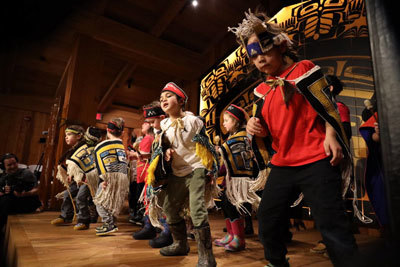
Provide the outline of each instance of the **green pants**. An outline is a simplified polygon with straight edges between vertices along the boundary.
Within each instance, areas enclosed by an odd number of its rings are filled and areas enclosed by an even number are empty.
[[[205,189],[206,171],[204,168],[195,169],[191,174],[183,177],[179,177],[172,175],[168,178],[168,185],[166,189],[166,194],[164,202],[163,209],[166,215],[168,224],[175,224],[183,220],[182,213],[183,207],[185,206],[185,202],[189,197],[189,208],[191,217],[194,227],[199,227],[207,223],[208,223],[208,213],[205,204],[205,198],[204,200]]]

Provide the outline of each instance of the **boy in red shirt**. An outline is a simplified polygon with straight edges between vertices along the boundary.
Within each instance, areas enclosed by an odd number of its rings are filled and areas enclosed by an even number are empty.
[[[268,77],[266,81],[261,83],[254,91],[255,97],[255,116],[249,120],[246,129],[249,134],[268,139],[274,152],[271,161],[271,169],[258,211],[260,241],[264,244],[265,257],[270,263],[266,266],[290,266],[286,257],[287,250],[284,240],[284,234],[287,229],[287,216],[290,194],[295,186],[299,186],[304,194],[306,202],[310,204],[312,212],[327,248],[330,257],[335,266],[342,266],[352,263],[352,259],[357,247],[345,214],[344,206],[341,197],[341,178],[339,166],[344,157],[349,158],[348,148],[340,118],[330,100],[323,91],[328,85],[318,66],[307,60],[298,62],[293,43],[283,31],[275,24],[267,23],[268,19],[264,14],[254,14],[250,11],[238,27],[228,29],[236,34],[238,41],[246,50],[248,56],[257,69]]]

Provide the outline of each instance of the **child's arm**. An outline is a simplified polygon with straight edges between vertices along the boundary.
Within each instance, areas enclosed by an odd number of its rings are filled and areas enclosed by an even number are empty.
[[[338,165],[344,156],[342,152],[342,148],[336,138],[336,133],[334,129],[330,124],[326,122],[325,124],[326,130],[326,136],[324,142],[324,147],[325,151],[328,156],[332,155],[332,158],[330,162],[332,166],[334,166]]]

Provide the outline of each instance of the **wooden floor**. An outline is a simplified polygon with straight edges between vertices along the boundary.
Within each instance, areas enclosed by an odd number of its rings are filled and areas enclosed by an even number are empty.
[[[119,231],[109,236],[97,237],[94,230],[100,223],[92,224],[90,230],[74,231],[71,226],[54,226],[50,224],[50,220],[55,218],[60,214],[56,212],[44,212],[40,213],[10,216],[6,231],[8,266],[27,266],[32,267],[39,266],[43,267],[52,266],[118,266],[122,267],[129,266],[196,266],[197,258],[197,249],[195,241],[189,241],[191,249],[188,256],[176,257],[164,257],[159,254],[159,249],[154,249],[149,246],[147,241],[132,240],[132,233],[139,230],[139,226],[134,226],[127,222],[127,216],[121,216],[118,225]],[[288,245],[288,256],[290,260],[291,266],[327,267],[332,265],[328,259],[322,255],[318,255],[308,252],[314,246],[321,237],[315,229],[308,229],[298,232],[294,230],[293,242]],[[218,266],[263,266],[268,263],[264,259],[262,246],[257,237],[253,236],[246,239],[247,245],[246,250],[238,253],[227,253],[221,247],[213,247]],[[213,239],[223,237],[224,218],[218,213],[210,214],[210,221]],[[357,234],[356,238],[359,246],[378,239],[365,234]],[[254,227],[257,231],[257,223],[255,219]]]

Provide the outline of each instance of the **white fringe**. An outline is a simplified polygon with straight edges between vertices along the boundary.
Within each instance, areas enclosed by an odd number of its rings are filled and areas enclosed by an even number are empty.
[[[163,218],[163,213],[162,206],[160,206],[164,203],[159,203],[158,196],[157,192],[148,199],[149,203],[148,208],[148,216],[151,223],[154,227],[158,227],[159,228],[164,229],[163,225],[160,223],[160,219]]]
[[[86,176],[86,184],[88,185],[92,198],[94,198],[95,197],[99,182],[99,178],[98,173],[96,169],[93,169],[93,170],[85,174]]]
[[[101,175],[101,178],[108,183],[108,184],[105,190],[103,189],[98,193],[94,199],[94,203],[97,205],[100,205],[110,212],[114,216],[118,216],[126,198],[128,194],[129,188],[129,180],[127,174],[119,173],[106,173]]]
[[[263,170],[260,170],[256,180],[252,180],[250,183],[250,190],[251,190],[255,192],[265,189],[264,188],[270,172],[270,168],[267,168]]]
[[[67,174],[74,179],[76,183],[79,184],[81,183],[83,178],[85,174],[83,170],[73,161],[69,160],[66,160],[67,168]]]
[[[248,178],[242,178],[244,177],[236,178],[227,176],[225,177],[226,185],[226,194],[227,198],[231,204],[235,206],[240,213],[244,212],[245,213],[250,214],[250,212],[244,207],[243,203],[248,203],[252,204],[252,207],[254,211],[258,209],[261,199],[255,192],[256,191],[251,190],[251,185],[252,179]]]
[[[68,175],[66,170],[60,165],[58,165],[57,168],[57,173],[56,177],[65,187],[69,187],[68,180]]]
[[[206,209],[211,209],[215,207],[216,206],[215,201],[216,198],[220,198],[219,197],[221,194],[221,190],[218,186],[215,178],[211,178],[213,179],[213,182],[211,183],[207,183],[205,186],[205,190],[204,197]]]

